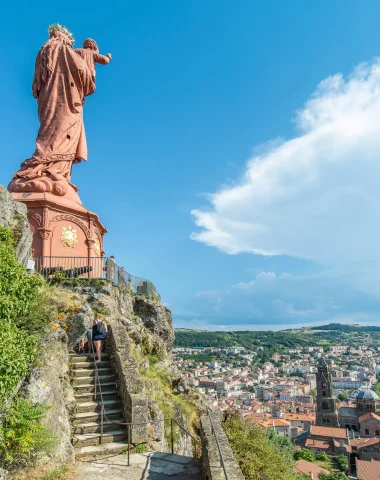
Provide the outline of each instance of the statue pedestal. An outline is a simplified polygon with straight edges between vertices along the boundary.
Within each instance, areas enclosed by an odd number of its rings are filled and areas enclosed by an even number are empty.
[[[104,257],[103,238],[107,230],[100,221],[98,216],[84,207],[80,202],[48,193],[20,193],[12,192],[14,200],[25,203],[27,207],[29,223],[33,234],[33,242],[32,249],[33,257],[80,257],[84,259]],[[88,259],[84,262],[88,265]]]

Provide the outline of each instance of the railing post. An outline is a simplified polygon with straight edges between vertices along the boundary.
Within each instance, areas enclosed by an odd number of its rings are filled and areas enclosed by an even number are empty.
[[[129,467],[130,465],[130,448],[131,432],[131,424],[128,424],[128,462],[127,462]]]
[[[174,440],[173,423],[173,418],[171,418],[171,453],[174,454]]]
[[[104,405],[102,401],[101,412],[101,429],[100,444],[102,444],[103,430],[103,423],[104,409]]]

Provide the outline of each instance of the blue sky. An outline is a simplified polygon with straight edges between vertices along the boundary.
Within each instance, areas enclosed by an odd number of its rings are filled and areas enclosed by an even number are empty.
[[[273,329],[333,321],[370,323],[377,322],[380,302],[378,246],[380,241],[379,210],[380,86],[378,56],[380,41],[380,3],[370,0],[363,5],[353,0],[306,2],[302,0],[284,1],[127,1],[76,4],[72,6],[50,2],[7,2],[0,19],[3,44],[1,87],[3,108],[0,123],[2,135],[1,183],[7,184],[21,162],[33,152],[38,122],[31,87],[35,56],[47,37],[47,25],[58,21],[74,33],[78,45],[88,36],[97,40],[102,53],[112,52],[113,63],[97,69],[97,92],[85,102],[85,122],[90,161],[74,167],[73,182],[81,187],[80,194],[83,203],[98,214],[108,229],[105,250],[130,272],[153,280],[171,310],[176,326],[215,329]]]

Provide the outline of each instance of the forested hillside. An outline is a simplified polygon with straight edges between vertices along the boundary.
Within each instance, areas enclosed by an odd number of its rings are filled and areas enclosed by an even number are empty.
[[[249,349],[260,346],[270,349],[274,349],[280,352],[301,346],[310,346],[318,344],[325,345],[329,343],[324,340],[317,341],[312,337],[303,336],[288,332],[258,331],[217,332],[188,330],[177,329],[175,332],[175,347],[215,347],[224,348],[228,347],[241,346]]]

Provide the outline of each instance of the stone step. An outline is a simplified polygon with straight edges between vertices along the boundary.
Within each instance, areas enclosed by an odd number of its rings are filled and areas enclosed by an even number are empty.
[[[101,424],[100,419],[99,421],[93,422],[84,423],[72,426],[72,433],[75,434],[100,433],[101,429]],[[119,423],[114,423],[110,421],[103,421],[103,432],[110,431],[117,429],[126,429],[127,427],[119,424],[125,422],[122,416],[113,419],[114,421]]]
[[[74,353],[70,354],[69,353],[70,363],[72,363],[87,361],[93,361],[92,354],[87,353],[83,354]],[[102,352],[101,356],[102,360],[108,360],[110,359],[110,355]]]
[[[93,369],[87,368],[89,369],[74,369],[70,371],[70,375],[72,378],[75,377],[93,377],[96,375],[96,371],[94,367]],[[115,371],[111,368],[98,368],[97,370],[99,377],[108,375],[112,375]]]
[[[94,382],[91,384],[85,384],[75,385],[75,386],[74,390],[76,394],[89,393],[95,393],[95,384]],[[110,381],[112,382],[101,382],[101,386],[102,390],[103,393],[108,390],[114,390],[115,388],[115,381]],[[97,392],[98,390],[98,385],[97,387]]]
[[[101,436],[100,433],[89,433],[83,434],[74,435],[72,439],[72,444],[75,446],[79,445],[84,446],[100,445],[100,440]],[[108,443],[121,441],[127,439],[127,429],[120,429],[118,430],[109,431],[103,433],[102,444],[106,444]]]
[[[99,456],[108,455],[117,455],[122,453],[128,450],[128,442],[123,441],[119,442],[113,442],[106,444],[99,445],[93,446],[79,446],[75,448],[75,457],[78,459],[86,457],[93,457],[95,458]]]
[[[78,425],[90,422],[100,422],[101,416],[100,412],[94,411],[89,412],[79,412],[72,416],[72,422],[71,420],[72,425]],[[106,414],[109,420],[115,420],[124,414],[121,408],[116,409],[112,409],[106,410]]]
[[[100,401],[94,401],[96,402],[89,401],[91,402],[77,402],[76,408],[76,412],[78,413],[85,412],[100,412],[101,410],[101,405],[102,405]],[[120,400],[117,397],[116,399],[104,400],[104,407],[106,411],[106,413],[109,409],[113,409],[121,408]]]
[[[90,392],[78,393],[74,395],[77,402],[86,401],[93,401],[100,400],[99,390],[95,398],[95,392]],[[102,388],[102,395],[104,400],[114,399],[118,399],[118,393],[116,389],[103,390],[103,385]]]
[[[89,368],[94,369],[96,364],[92,361],[82,361],[80,362],[72,362],[71,361],[70,366],[73,370],[80,369],[84,369]],[[101,368],[112,368],[112,362],[109,360],[102,360],[101,362],[97,363],[98,369]]]
[[[95,385],[95,377],[85,376],[87,377],[78,377],[72,378],[72,383],[74,387],[81,385],[89,385],[87,384]],[[115,384],[115,376],[113,375],[108,375],[104,376],[100,376],[98,377],[101,385],[108,383],[108,384],[112,382]]]

